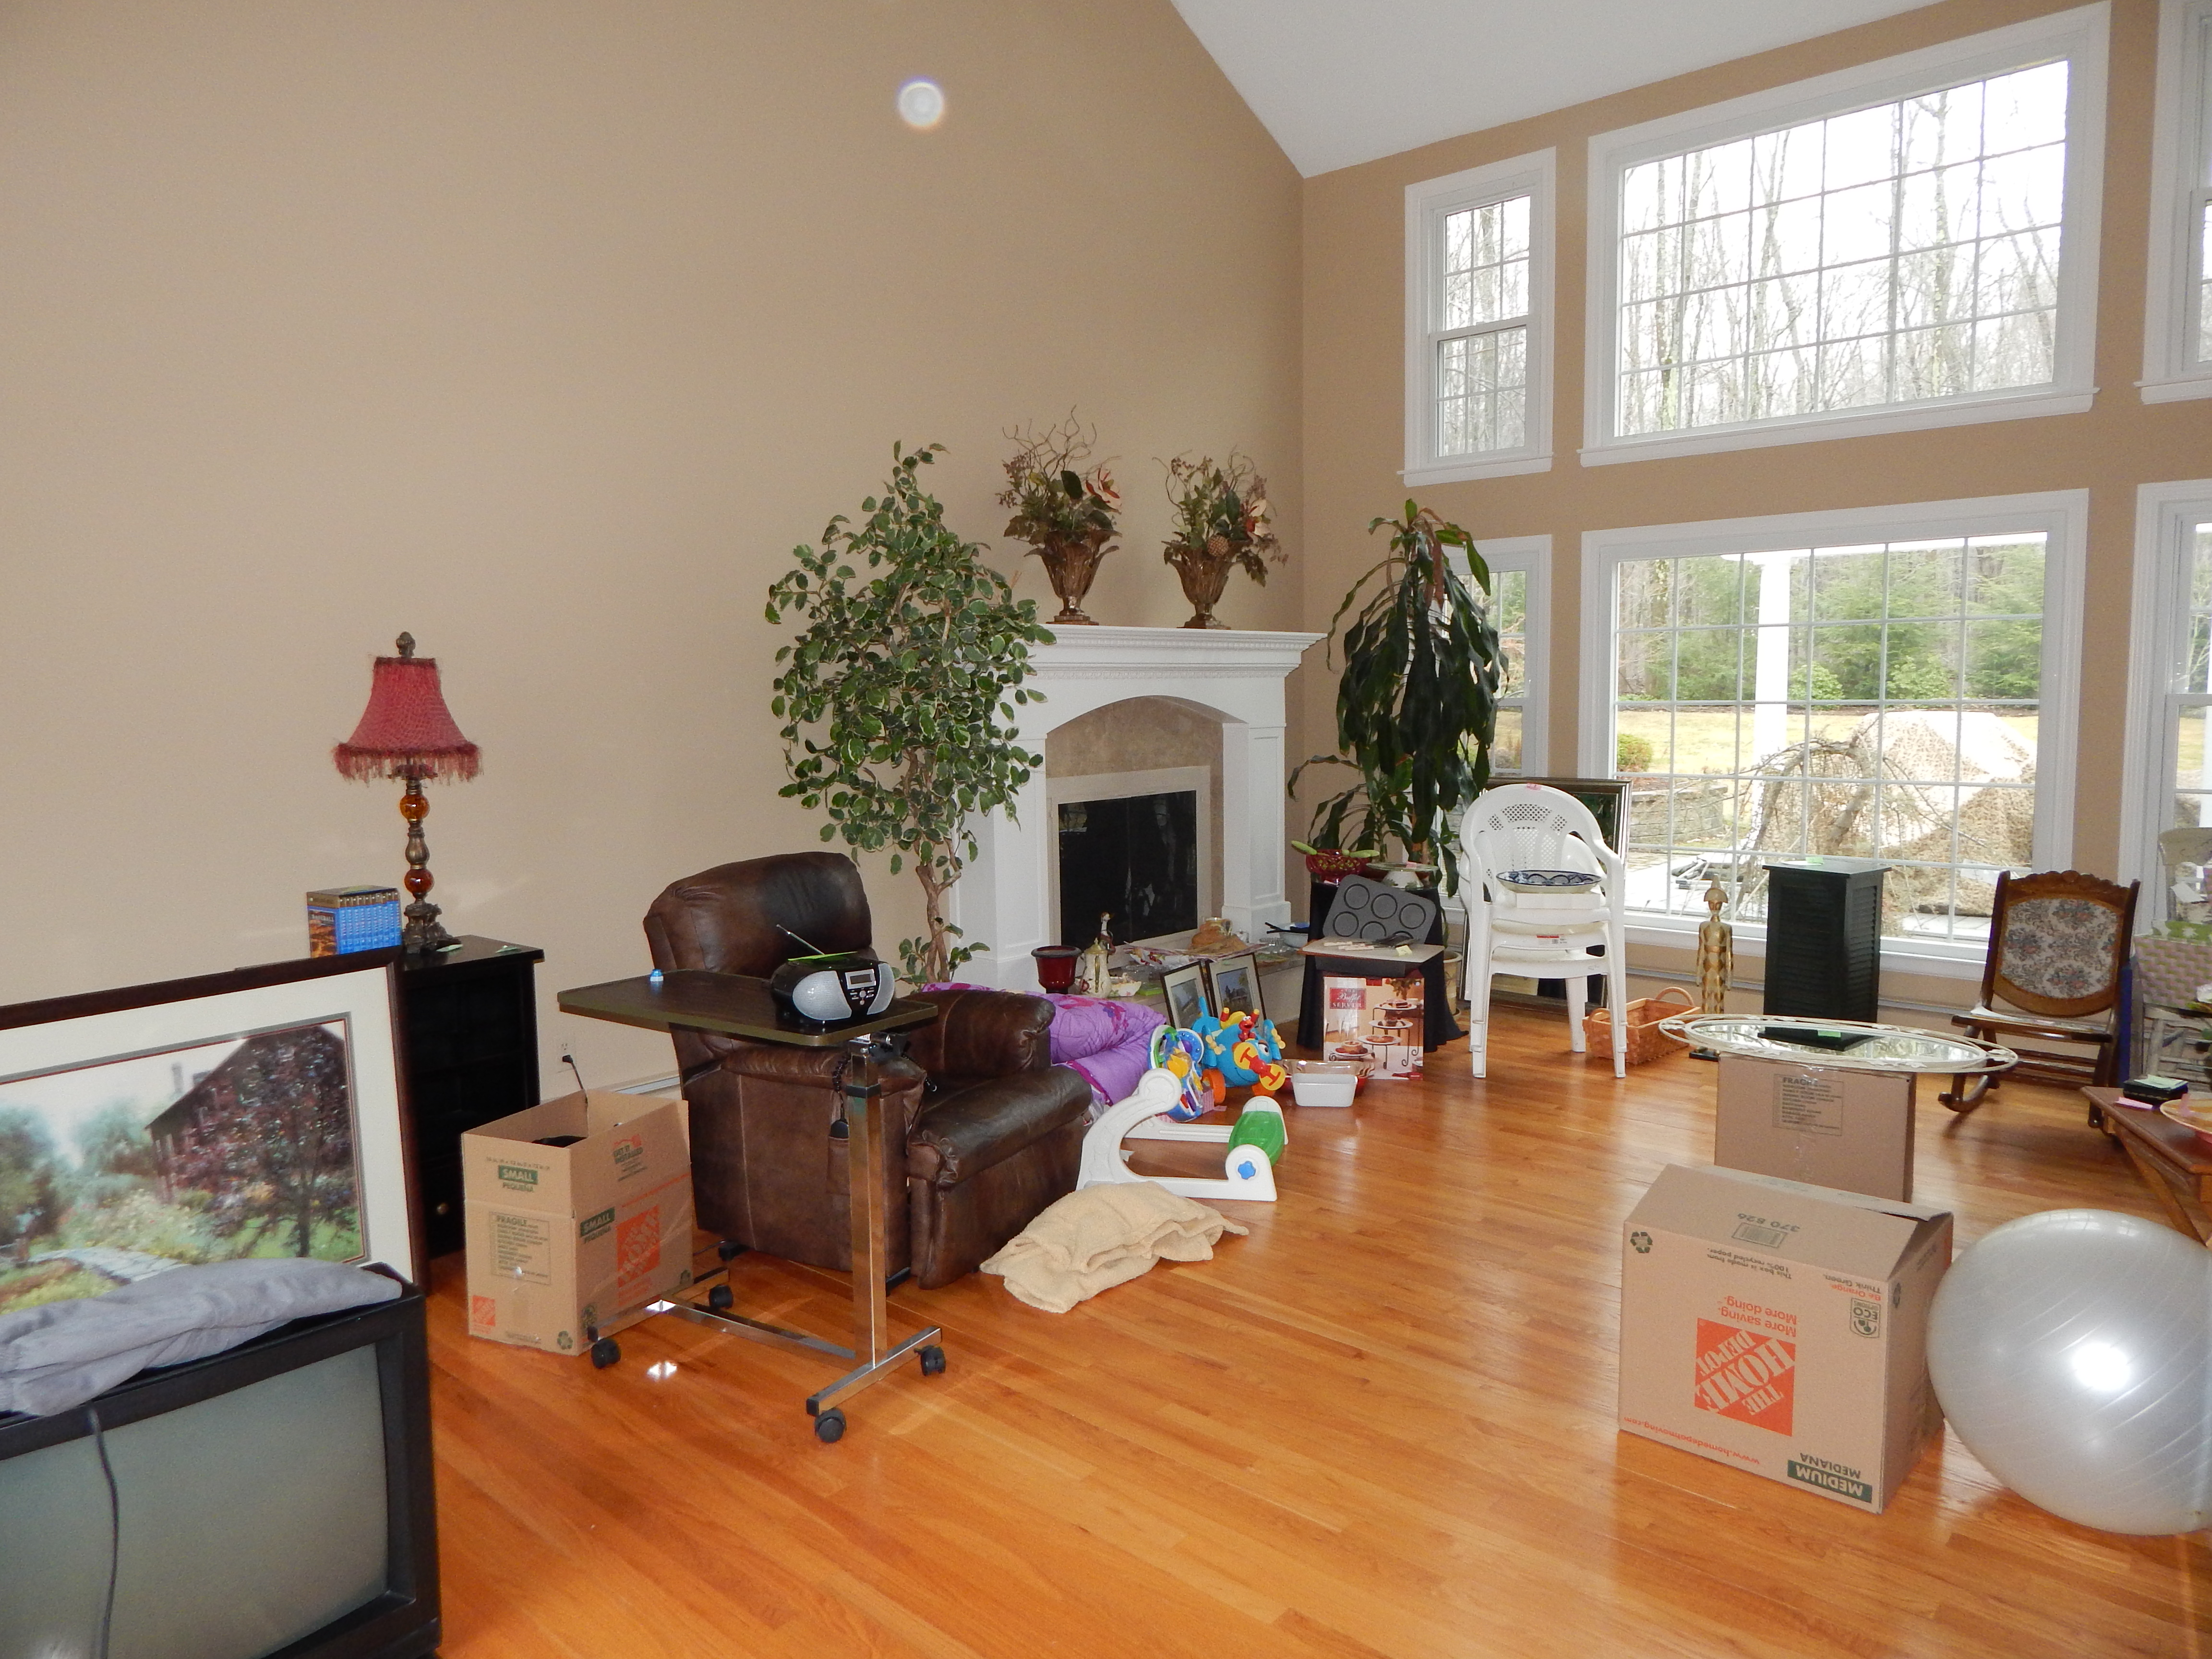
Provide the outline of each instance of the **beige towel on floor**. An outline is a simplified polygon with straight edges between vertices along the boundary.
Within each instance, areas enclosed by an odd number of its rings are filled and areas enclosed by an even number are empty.
[[[1054,1313],[1066,1311],[1085,1298],[1145,1273],[1158,1258],[1195,1262],[1212,1259],[1212,1247],[1224,1232],[1244,1236],[1249,1230],[1202,1205],[1147,1182],[1094,1186],[1065,1196],[1037,1215],[1023,1232],[981,1265],[981,1271],[1002,1276],[1010,1292],[1027,1304]]]

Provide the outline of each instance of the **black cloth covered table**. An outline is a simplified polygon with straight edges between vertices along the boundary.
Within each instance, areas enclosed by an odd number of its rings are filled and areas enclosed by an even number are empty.
[[[1386,952],[1360,951],[1336,957],[1306,954],[1295,1047],[1317,1054],[1321,1048],[1324,978],[1330,975],[1364,978],[1392,978],[1393,960]],[[1449,998],[1446,952],[1439,951],[1418,968],[1424,983],[1424,1052],[1429,1052],[1464,1035],[1453,1016]]]

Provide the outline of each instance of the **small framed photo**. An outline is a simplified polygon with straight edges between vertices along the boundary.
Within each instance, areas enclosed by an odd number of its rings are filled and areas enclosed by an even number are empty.
[[[1206,968],[1204,963],[1195,963],[1166,972],[1161,981],[1171,1024],[1187,1030],[1213,1010],[1210,1006],[1206,981]]]
[[[1214,1010],[1224,1017],[1232,1012],[1250,1013],[1264,1019],[1267,1015],[1263,1003],[1258,961],[1255,953],[1246,952],[1212,960],[1207,968]]]
[[[316,958],[0,1008],[0,1311],[100,1293],[179,1263],[273,1255],[385,1264],[412,1280],[422,1273],[406,1158],[407,1132],[397,1056],[392,951]]]

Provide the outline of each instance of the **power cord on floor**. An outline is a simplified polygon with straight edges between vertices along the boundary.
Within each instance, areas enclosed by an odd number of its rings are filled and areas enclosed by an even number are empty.
[[[108,1659],[112,1619],[119,1571],[119,1494],[96,1408],[88,1407],[85,1409],[108,1496],[110,1529],[110,1559],[102,1609],[93,1652],[94,1659]]]

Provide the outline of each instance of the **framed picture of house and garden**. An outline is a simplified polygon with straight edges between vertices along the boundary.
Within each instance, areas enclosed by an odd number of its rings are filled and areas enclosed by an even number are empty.
[[[420,1267],[407,1182],[402,1095],[394,1036],[392,951],[276,963],[235,972],[0,1008],[0,1312],[102,1292],[183,1264],[266,1255],[381,1262],[415,1279]]]

